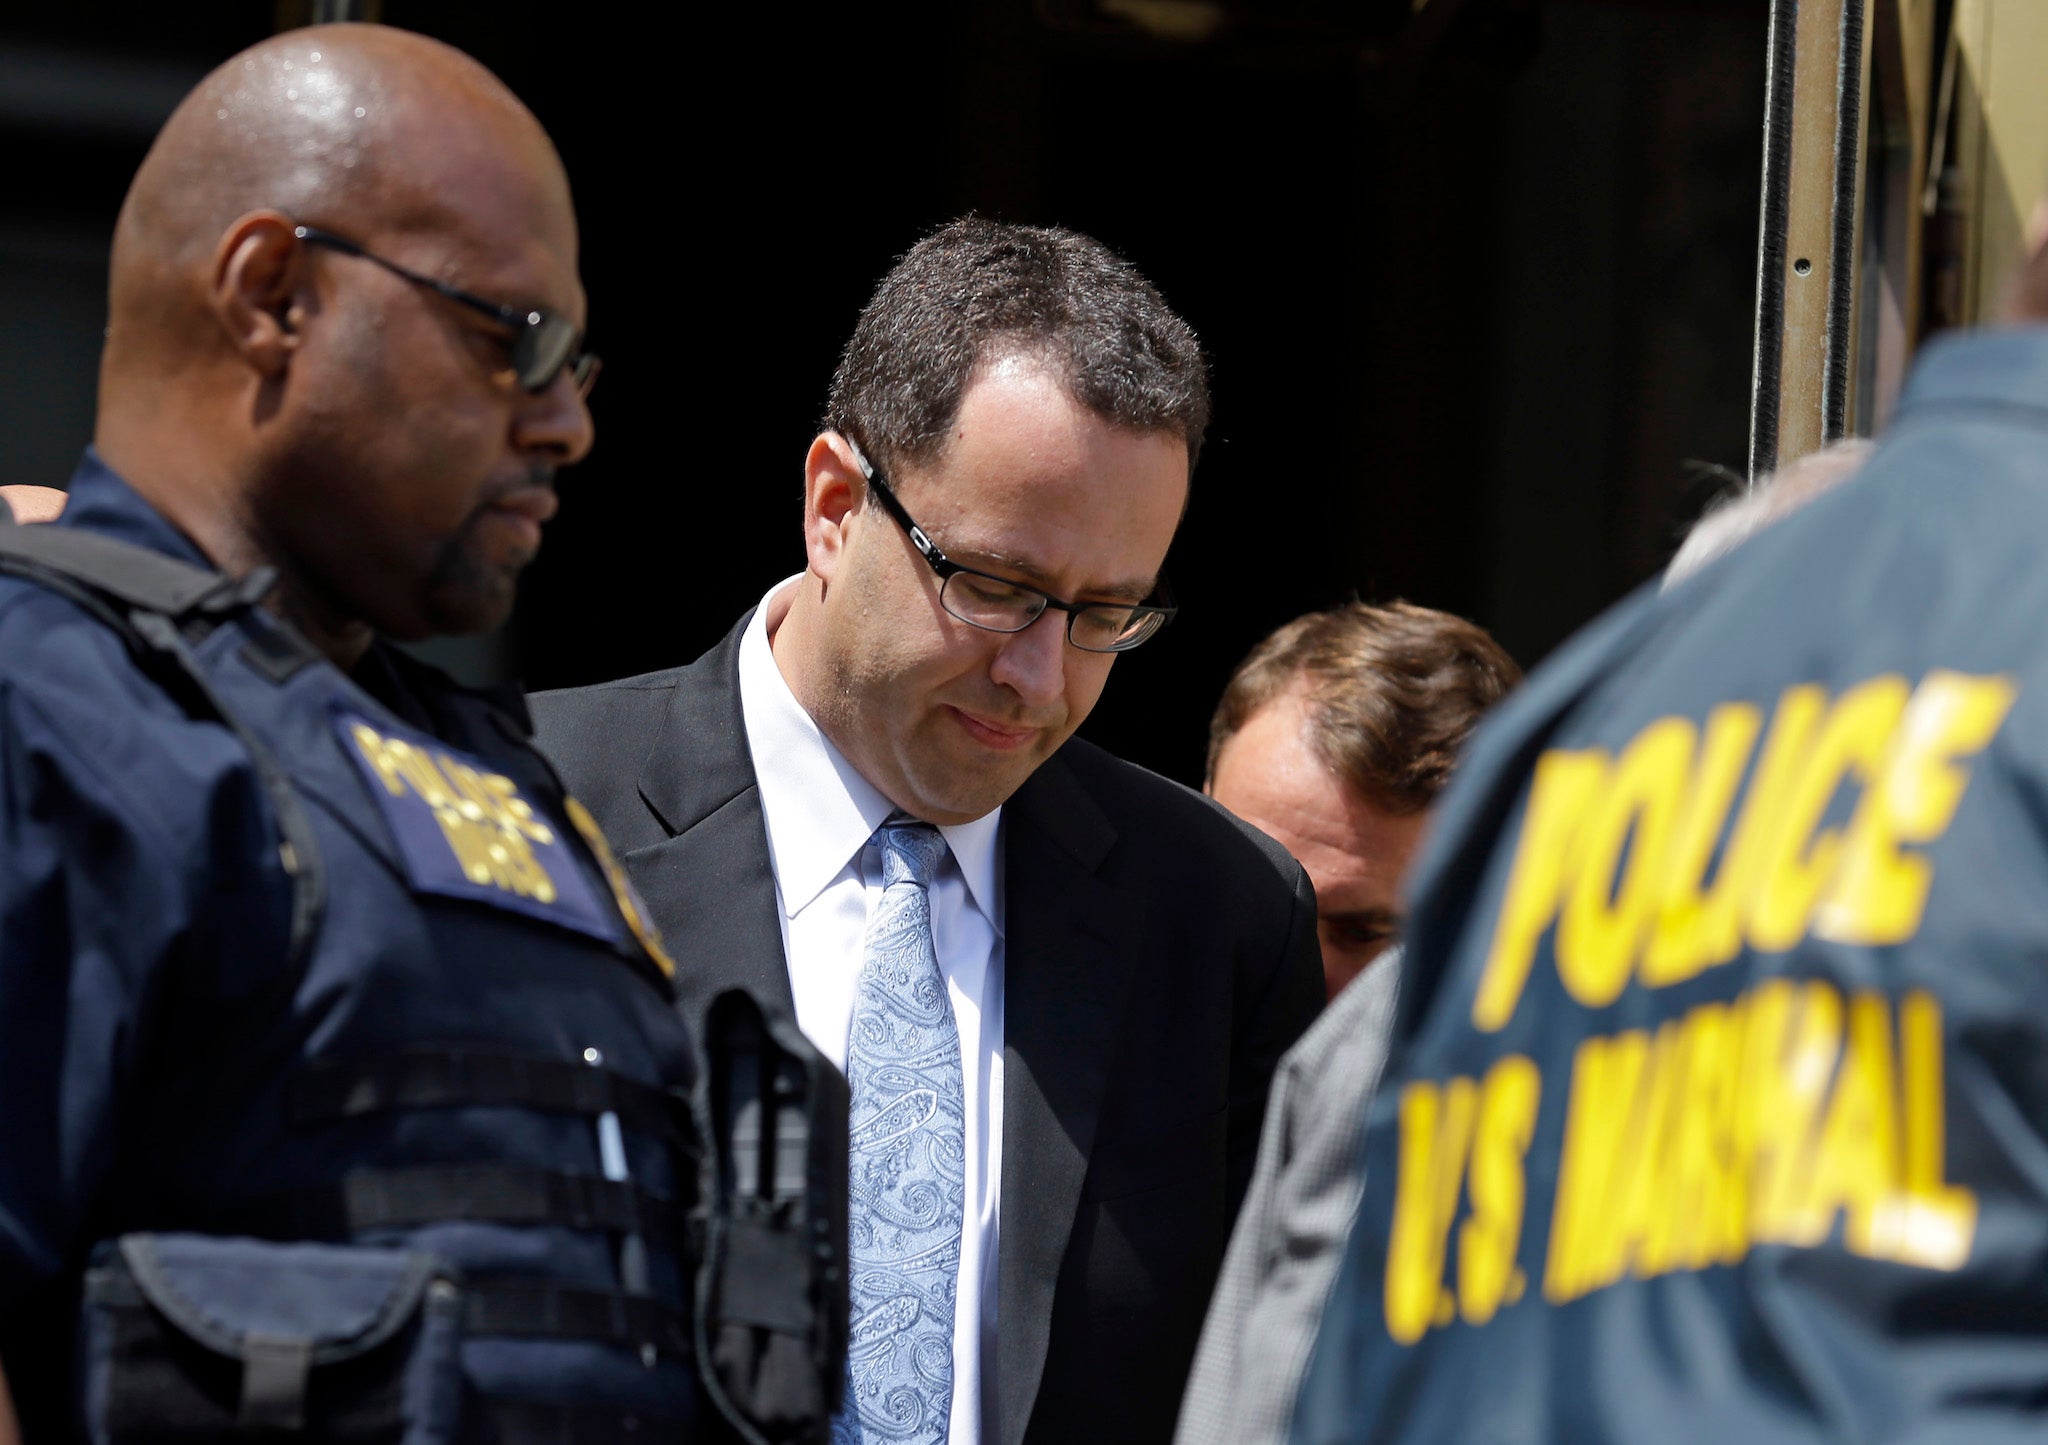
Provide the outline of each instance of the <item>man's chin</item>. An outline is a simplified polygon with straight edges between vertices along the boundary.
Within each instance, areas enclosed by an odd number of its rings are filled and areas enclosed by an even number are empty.
[[[946,777],[919,779],[922,806],[914,810],[921,816],[946,825],[969,822],[986,815],[1005,803],[1029,777],[1040,760],[1034,756],[1029,762],[1010,760],[1011,766],[1002,768],[984,767],[970,771],[957,771]]]
[[[463,578],[458,586],[446,581],[429,592],[425,612],[426,624],[419,637],[397,639],[404,641],[417,641],[436,636],[468,636],[492,631],[502,626],[510,617],[516,597],[516,575],[479,574]]]
[[[492,631],[506,623],[514,607],[519,576],[531,558],[526,554],[504,559],[487,559],[457,545],[446,548],[424,586],[421,611],[426,622],[425,636],[465,636]]]

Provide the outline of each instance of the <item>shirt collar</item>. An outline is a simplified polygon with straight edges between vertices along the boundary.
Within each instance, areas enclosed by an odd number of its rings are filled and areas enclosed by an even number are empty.
[[[815,723],[793,695],[773,656],[766,621],[777,596],[800,579],[790,578],[769,589],[751,618],[741,640],[738,669],[745,732],[760,792],[772,861],[787,916],[795,917],[837,877],[896,808],[858,772]],[[939,828],[976,908],[1000,935],[1004,926],[997,890],[1000,807],[971,822]]]
[[[65,509],[53,525],[89,531],[146,548],[213,571],[213,565],[198,547],[145,499],[89,446],[68,483]]]

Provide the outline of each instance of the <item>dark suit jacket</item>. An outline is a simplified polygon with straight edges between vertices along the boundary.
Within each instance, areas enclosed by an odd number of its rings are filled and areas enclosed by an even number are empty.
[[[1195,793],[1074,740],[1038,769],[1006,804],[1005,1057],[994,1419],[983,1421],[987,1445],[1124,1445],[1169,1440],[1211,1287],[1254,1161],[1267,1088],[1281,1056],[1317,1013],[1323,994],[1312,894],[1302,870],[1276,844]],[[692,666],[532,699],[540,742],[605,829],[666,938],[688,1008],[737,983],[793,1011],[760,796],[743,730],[736,663],[744,622]]]

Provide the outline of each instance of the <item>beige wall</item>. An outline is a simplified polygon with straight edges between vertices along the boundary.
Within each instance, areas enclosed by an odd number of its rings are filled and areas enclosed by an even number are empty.
[[[1995,307],[2001,290],[2021,252],[2024,225],[2048,185],[2048,27],[2048,4],[2041,0],[1956,0],[1953,25],[1960,66],[1955,97],[1957,158],[1965,174],[1973,233],[1965,258],[1965,311],[1971,320],[1985,320]]]

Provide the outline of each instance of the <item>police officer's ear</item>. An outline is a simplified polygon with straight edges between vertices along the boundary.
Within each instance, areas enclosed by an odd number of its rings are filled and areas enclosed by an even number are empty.
[[[865,479],[857,464],[851,444],[838,433],[828,431],[815,438],[807,455],[805,469],[805,542],[809,570],[829,584],[846,546],[849,524],[859,512],[866,493]]]
[[[301,328],[311,300],[306,293],[308,275],[307,248],[294,234],[294,221],[278,212],[266,210],[243,215],[221,236],[214,253],[207,301],[233,346],[264,377],[282,376],[301,340]]]

